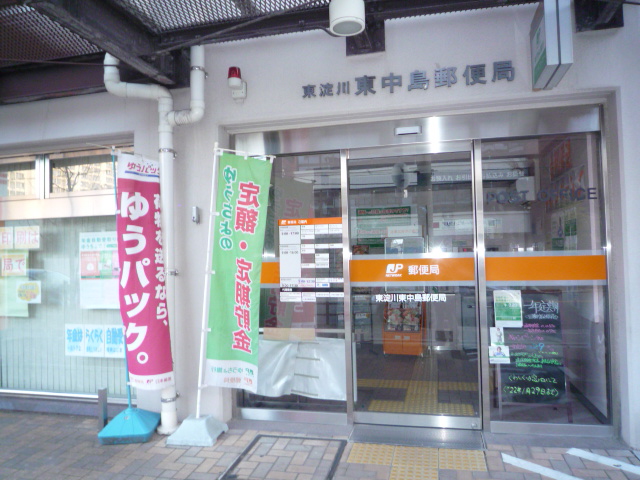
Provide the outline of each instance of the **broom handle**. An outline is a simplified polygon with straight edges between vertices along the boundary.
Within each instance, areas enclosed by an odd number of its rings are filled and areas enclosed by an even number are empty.
[[[123,328],[123,341],[124,351],[125,371],[125,375],[127,396],[128,408],[132,408],[131,388],[130,383],[130,377],[128,367],[127,353],[126,338],[126,332]],[[115,150],[115,146],[111,146],[111,154],[113,175],[114,191],[114,197],[116,205],[116,218],[119,211],[118,203],[117,190],[117,175],[115,163],[116,154]]]
[[[202,390],[204,387],[204,369],[206,350],[206,342],[208,331],[208,320],[210,305],[210,287],[211,275],[216,273],[212,271],[212,248],[214,239],[213,224],[216,213],[216,201],[218,174],[219,158],[218,143],[216,142],[214,146],[214,158],[209,217],[206,266],[204,284],[204,290],[202,322],[201,336],[200,355],[196,411],[196,418],[200,418]]]
[[[125,369],[126,387],[127,394],[128,408],[131,409],[132,407],[132,397],[131,392],[130,377],[128,367],[127,353],[126,340],[126,336],[123,336],[124,350]]]

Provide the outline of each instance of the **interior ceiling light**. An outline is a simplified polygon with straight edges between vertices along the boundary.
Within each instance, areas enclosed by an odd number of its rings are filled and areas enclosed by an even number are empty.
[[[330,26],[329,29],[334,35],[341,36],[352,36],[361,33],[365,27],[365,7],[364,0],[331,0],[329,7]]]

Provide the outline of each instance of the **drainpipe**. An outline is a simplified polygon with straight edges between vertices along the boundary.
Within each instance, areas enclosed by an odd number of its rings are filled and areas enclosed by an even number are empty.
[[[173,325],[171,330],[175,333],[175,278],[178,272],[175,266],[174,217],[174,190],[173,185],[175,152],[173,148],[173,127],[197,122],[203,117],[205,105],[204,98],[204,46],[192,46],[190,50],[191,58],[190,89],[191,98],[189,110],[173,111],[173,96],[167,88],[157,85],[145,85],[121,82],[118,68],[119,60],[106,52],[104,63],[104,81],[107,91],[117,96],[128,98],[140,98],[156,100],[158,104],[158,120],[161,203],[164,239],[164,257],[166,273],[167,306],[170,320]],[[174,386],[164,388],[161,392],[161,422],[157,433],[168,435],[173,433],[177,428],[177,408],[176,404],[177,394]]]

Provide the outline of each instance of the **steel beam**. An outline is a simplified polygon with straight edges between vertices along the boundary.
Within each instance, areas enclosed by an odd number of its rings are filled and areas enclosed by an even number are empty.
[[[123,13],[113,8],[106,2],[98,0],[30,0],[27,4],[39,12],[105,51],[110,53],[139,72],[162,84],[169,85],[176,84],[174,74],[162,70],[141,57],[156,53],[157,43],[156,39],[147,33],[142,25],[133,21]]]
[[[609,0],[605,1],[585,0],[575,0],[574,4],[576,31],[580,32],[584,31],[601,30],[615,28],[620,28],[624,26],[623,8],[622,6],[625,2],[622,0]]]
[[[372,17],[377,20],[385,20],[387,19],[429,15],[461,11],[518,5],[530,3],[538,3],[538,0],[379,0],[366,3],[366,15]]]
[[[103,68],[100,64],[104,55],[99,54],[86,58],[87,64],[62,65],[54,64],[31,66],[24,68],[13,68],[9,70],[0,70],[0,105],[71,96],[105,91],[103,76]],[[149,82],[149,79],[136,72],[123,70],[122,75],[122,80],[139,83]]]
[[[160,51],[168,51],[178,48],[182,48],[198,44],[214,43],[253,38],[300,32],[317,29],[328,29],[329,23],[328,8],[312,9],[290,13],[276,13],[247,20],[242,20],[186,29],[161,35],[160,40]]]
[[[351,56],[385,51],[386,46],[385,25],[383,20],[366,19],[366,27],[364,31],[358,35],[346,37],[346,55]]]
[[[276,12],[248,20],[231,21],[212,25],[181,30],[160,36],[160,51],[166,51],[199,43],[213,43],[299,32],[316,29],[328,29],[329,25],[328,6],[317,8],[284,12]],[[367,21],[381,22],[387,19],[407,17],[502,6],[537,3],[538,0],[379,0],[366,3]]]
[[[613,0],[605,2],[604,1],[605,5],[598,17],[596,23],[597,25],[601,25],[608,24],[613,18],[619,10],[622,11],[623,0]]]

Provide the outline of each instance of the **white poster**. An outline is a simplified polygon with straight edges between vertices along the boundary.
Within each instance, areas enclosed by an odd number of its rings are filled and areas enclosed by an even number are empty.
[[[40,249],[40,227],[36,225],[37,226],[18,226],[14,227],[14,248],[19,249]]]
[[[0,227],[0,250],[10,250],[14,248],[14,236],[13,227]]]
[[[124,359],[124,330],[122,325],[65,324],[65,356],[74,356]]]
[[[11,250],[6,252],[0,253],[0,276],[5,277],[26,277],[28,268],[28,251]]]
[[[124,329],[123,325],[105,325],[105,344],[104,357],[111,358],[123,359],[125,354],[124,349]]]
[[[18,281],[16,288],[18,289],[16,293],[18,302],[30,304],[41,304],[41,298],[42,290],[40,281],[33,281],[30,280],[26,281]]]
[[[65,324],[65,356],[84,356],[85,352],[84,339],[84,326],[81,324]]]
[[[119,274],[116,232],[100,232],[80,233],[79,242],[80,262],[80,307],[86,309],[119,309],[118,290],[118,282]]]
[[[510,363],[510,355],[508,346],[489,346],[489,362],[492,364],[506,364]]]
[[[90,357],[104,357],[105,349],[105,330],[103,325],[86,325],[84,331],[85,352],[85,356]]]
[[[504,340],[504,329],[501,327],[490,327],[490,333],[491,345],[498,346],[500,346],[505,345]]]

